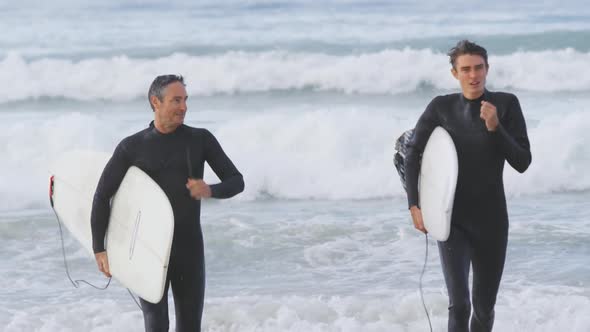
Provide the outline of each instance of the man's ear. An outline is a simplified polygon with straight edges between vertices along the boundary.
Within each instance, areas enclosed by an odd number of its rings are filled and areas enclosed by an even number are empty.
[[[453,67],[452,69],[451,67],[451,72],[454,78],[457,79],[458,79],[458,74],[457,70]]]
[[[153,108],[155,112],[155,110],[160,108],[160,105],[161,103],[157,96],[153,96],[153,94],[150,98],[150,103],[152,104],[152,108]]]

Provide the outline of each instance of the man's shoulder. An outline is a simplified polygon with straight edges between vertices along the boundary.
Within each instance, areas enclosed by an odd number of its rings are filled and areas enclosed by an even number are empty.
[[[151,127],[148,127],[141,130],[122,139],[121,143],[136,143],[144,139],[145,139],[146,135],[151,131]]]
[[[517,99],[516,95],[512,93],[500,91],[486,91],[486,94],[489,95],[489,99],[491,100],[495,100],[503,102],[511,102]]]
[[[459,93],[452,93],[454,94],[439,95],[433,98],[429,104],[429,108],[430,108],[434,111],[442,109],[447,109],[449,105],[459,99],[460,95]]]
[[[450,102],[456,100],[460,98],[460,93],[453,93],[451,94],[439,95],[434,98],[433,98],[432,102],[441,103],[445,103]]]
[[[183,130],[191,136],[196,137],[212,136],[212,134],[209,130],[205,128],[201,128],[193,127],[186,125],[183,124]]]

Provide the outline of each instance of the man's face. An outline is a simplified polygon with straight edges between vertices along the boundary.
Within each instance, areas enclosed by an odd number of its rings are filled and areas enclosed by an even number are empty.
[[[460,83],[463,94],[467,99],[477,99],[484,93],[486,77],[488,72],[488,68],[483,57],[479,55],[465,54],[457,57],[454,68],[451,71],[453,75]]]
[[[152,104],[154,105],[156,122],[157,120],[164,128],[174,129],[182,124],[184,121],[185,114],[187,110],[186,100],[188,99],[186,90],[183,84],[179,82],[175,82],[165,86],[163,100],[161,101],[156,97],[152,97]]]

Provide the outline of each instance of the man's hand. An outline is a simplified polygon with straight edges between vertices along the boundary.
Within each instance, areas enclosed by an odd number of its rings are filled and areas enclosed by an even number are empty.
[[[189,178],[186,184],[186,188],[190,191],[190,196],[195,199],[199,200],[203,198],[207,198],[211,197],[212,193],[211,192],[210,186],[201,179],[191,179]]]
[[[410,211],[414,225],[415,228],[420,231],[426,234],[428,232],[427,231],[424,226],[421,210],[415,205],[410,208]]]
[[[498,119],[496,107],[492,104],[486,101],[482,101],[481,105],[480,114],[480,118],[484,120],[487,130],[491,132],[495,131],[498,125],[499,121]]]
[[[109,268],[107,253],[106,251],[102,251],[104,252],[95,253],[95,258],[99,269],[105,276],[110,278],[111,276]]]

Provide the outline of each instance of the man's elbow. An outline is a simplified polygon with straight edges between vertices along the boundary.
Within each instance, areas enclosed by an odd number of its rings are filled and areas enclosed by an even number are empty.
[[[242,175],[241,174],[238,176],[237,185],[237,194],[238,194],[244,191],[245,187],[245,185],[244,180]]]
[[[532,161],[532,157],[530,151],[524,159],[514,167],[518,172],[522,174],[523,173],[528,169]]]

